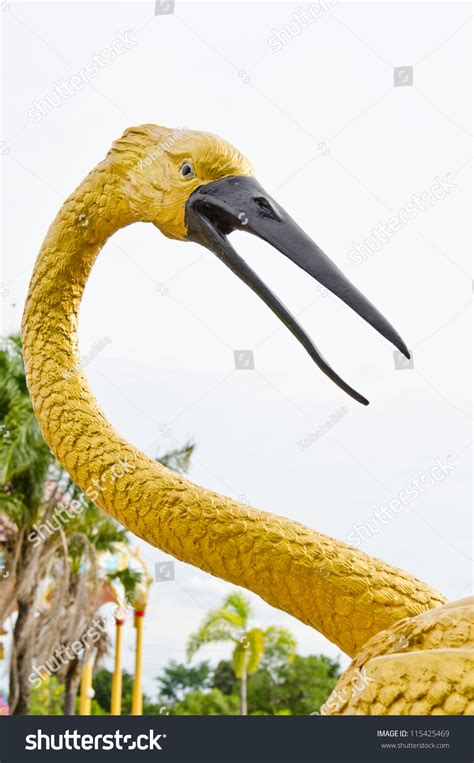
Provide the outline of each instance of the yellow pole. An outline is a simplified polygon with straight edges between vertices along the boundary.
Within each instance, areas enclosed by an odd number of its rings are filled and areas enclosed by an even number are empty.
[[[142,715],[143,704],[143,700],[141,682],[142,673],[143,651],[143,622],[145,613],[144,609],[135,609],[135,616],[136,640],[135,667],[135,671],[133,683],[132,702],[132,706],[131,715]]]
[[[115,654],[114,671],[112,680],[111,701],[111,715],[121,715],[122,683],[122,669],[121,665],[122,657],[122,630],[124,622],[122,619],[116,618],[116,633]]]
[[[91,715],[91,700],[93,691],[92,686],[94,659],[93,657],[89,657],[84,664],[82,672],[80,692],[80,715]]]
[[[148,573],[146,565],[141,558],[138,548],[132,555],[141,566],[143,570],[143,581],[135,593],[134,602],[134,623],[136,630],[135,674],[134,675],[132,695],[132,715],[143,715],[142,674],[143,652],[143,623],[148,596],[148,592],[152,579]]]

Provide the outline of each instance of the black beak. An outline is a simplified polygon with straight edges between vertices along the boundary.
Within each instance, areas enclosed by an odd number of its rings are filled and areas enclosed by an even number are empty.
[[[368,400],[343,381],[331,367],[297,321],[276,296],[237,253],[227,239],[227,235],[234,230],[248,231],[269,243],[309,274],[348,305],[409,358],[409,351],[400,336],[383,316],[345,276],[279,205],[267,194],[252,176],[232,176],[200,186],[192,193],[186,204],[185,222],[188,230],[188,239],[205,246],[215,254],[268,305],[300,342],[321,370],[342,389],[361,404],[368,405]]]

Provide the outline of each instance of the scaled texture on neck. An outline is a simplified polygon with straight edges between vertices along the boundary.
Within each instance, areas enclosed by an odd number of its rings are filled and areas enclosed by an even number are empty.
[[[27,380],[36,416],[50,448],[75,481],[95,503],[145,541],[178,558],[232,583],[254,591],[271,605],[284,610],[321,632],[349,655],[354,655],[369,638],[402,618],[412,616],[444,602],[443,597],[421,581],[365,553],[283,517],[256,510],[201,487],[167,469],[123,439],[101,412],[80,367],[77,336],[79,305],[91,268],[104,243],[116,230],[138,219],[127,199],[124,181],[107,160],[91,173],[65,203],[48,231],[35,266],[24,312],[22,333]]]

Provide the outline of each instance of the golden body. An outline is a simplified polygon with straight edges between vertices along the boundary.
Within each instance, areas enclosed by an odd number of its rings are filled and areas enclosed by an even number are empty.
[[[172,131],[151,124],[128,130],[65,203],[48,231],[34,270],[23,317],[23,344],[28,384],[36,415],[49,446],[75,481],[101,508],[147,542],[176,557],[225,580],[253,591],[270,603],[317,629],[355,660],[326,705],[326,713],[473,712],[474,670],[472,624],[468,606],[445,608],[445,598],[420,580],[348,545],[288,519],[248,507],[206,489],[176,475],[126,442],[103,416],[80,368],[77,336],[78,310],[89,273],[105,241],[117,230],[136,221],[153,222],[167,237],[186,239],[184,203],[199,185],[228,176],[254,174],[250,164],[237,150],[214,135],[187,131],[176,140]],[[195,176],[183,180],[178,173],[183,159],[192,159]],[[393,637],[401,627],[408,646],[394,648]],[[115,464],[121,463],[123,475],[114,481],[110,475]],[[353,672],[362,672],[362,685],[354,689]],[[434,641],[428,623],[437,634]],[[448,687],[445,697],[439,686]]]

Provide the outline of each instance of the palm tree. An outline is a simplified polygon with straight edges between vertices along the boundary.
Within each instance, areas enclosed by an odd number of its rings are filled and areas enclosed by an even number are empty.
[[[0,626],[11,611],[17,611],[12,642],[10,669],[10,707],[13,714],[27,714],[32,684],[29,680],[34,662],[41,664],[57,646],[78,641],[88,628],[97,608],[93,592],[105,582],[99,571],[98,558],[103,551],[113,551],[117,543],[128,544],[127,530],[99,510],[62,469],[50,451],[36,422],[27,388],[19,336],[0,340],[0,554],[9,574],[6,579],[0,574]],[[73,713],[83,656],[72,661],[58,675],[65,683],[65,713]],[[163,454],[159,459],[170,468],[182,472],[186,471],[194,446],[189,442],[184,448]],[[126,598],[131,599],[142,576],[133,569],[116,574],[124,587]],[[58,519],[57,510],[74,505],[83,507],[79,512],[68,513],[66,521]],[[44,600],[45,585],[49,589],[50,603]],[[108,641],[103,638],[99,649],[106,650]]]
[[[34,603],[38,579],[44,577],[53,557],[61,546],[62,541],[59,534],[40,547],[34,545],[27,539],[31,528],[40,517],[50,517],[55,501],[55,490],[45,497],[45,484],[54,459],[46,445],[37,424],[28,395],[19,338],[3,340],[0,350],[0,511],[6,518],[2,524],[8,526],[8,541],[5,545],[9,576],[7,584],[0,584],[0,610],[1,622],[15,603],[18,613],[14,630],[10,682],[10,706],[13,712],[23,715],[27,712],[29,693],[26,670],[31,661],[33,643],[25,634]]]
[[[25,552],[29,560],[32,551],[31,544],[26,545],[26,533],[24,529],[35,523],[44,501],[44,486],[49,467],[53,459],[38,428],[28,396],[19,338],[4,339],[0,348],[0,510],[4,539],[2,549],[9,575],[6,582],[0,580],[0,625],[10,610],[16,597],[15,582],[19,565]]]
[[[109,573],[103,571],[100,564],[100,555],[107,552],[114,553],[118,546],[128,545],[127,532],[91,504],[81,515],[66,535],[68,546],[68,558],[58,562],[55,577],[57,595],[55,601],[45,614],[43,621],[38,624],[38,632],[45,634],[39,641],[43,647],[35,653],[36,660],[41,663],[43,656],[58,648],[78,641],[83,642],[84,636],[91,628],[100,608],[109,601],[115,601],[115,594],[112,588],[113,582],[120,581],[123,585],[127,601],[143,577],[141,573],[127,567],[119,572]],[[59,675],[64,681],[64,715],[75,715],[77,692],[84,663],[91,656],[87,649],[82,654],[69,661]],[[101,633],[101,638],[93,645],[96,652],[96,663],[107,654],[111,643],[106,633]],[[57,583],[64,573],[68,581],[67,590],[61,595],[61,587]],[[65,563],[69,569],[65,570]]]
[[[225,598],[222,608],[210,611],[206,616],[198,631],[190,636],[187,647],[187,655],[189,660],[201,648],[207,644],[214,642],[229,642],[233,644],[232,660],[234,672],[240,684],[240,715],[247,715],[247,677],[256,672],[259,667],[266,650],[273,650],[277,644],[289,660],[293,658],[296,648],[296,643],[293,637],[286,629],[271,627],[265,630],[249,627],[252,614],[250,601],[238,591],[234,591]]]
[[[15,576],[18,614],[14,629],[10,670],[10,689],[12,713],[21,714],[27,713],[31,686],[29,679],[34,664],[41,665],[57,650],[74,642],[82,641],[84,634],[91,628],[95,615],[103,602],[97,594],[104,585],[110,585],[110,576],[101,570],[99,562],[101,554],[106,551],[113,552],[117,544],[128,544],[126,531],[88,501],[84,511],[51,536],[46,537],[32,554],[30,542],[23,557],[18,558]],[[87,656],[85,652],[67,663],[57,674],[64,682],[64,714],[74,714],[76,696],[83,662]],[[105,634],[96,645],[103,655],[107,651],[108,641]],[[129,577],[136,585],[142,577],[131,570]],[[44,510],[37,515],[44,521],[48,515]],[[62,503],[65,493],[60,492]]]
[[[156,460],[163,465],[179,474],[186,474],[190,466],[191,458],[195,448],[195,442],[189,441],[183,446],[156,456]]]
[[[34,660],[65,635],[65,631],[74,632],[74,626],[87,625],[87,608],[83,604],[87,599],[80,565],[87,555],[89,567],[94,567],[94,553],[126,538],[125,531],[95,508],[57,463],[46,444],[35,419],[27,389],[19,339],[14,337],[3,341],[0,350],[0,510],[3,532],[2,551],[8,566],[9,578],[0,582],[0,624],[11,611],[17,610],[12,642],[10,669],[10,706],[12,714],[27,714],[32,684],[29,680]],[[84,510],[78,515],[72,514],[66,525],[58,519],[54,511],[81,498]],[[45,582],[54,589],[54,601],[48,609],[43,599]],[[75,679],[72,663],[66,676],[66,683]]]

